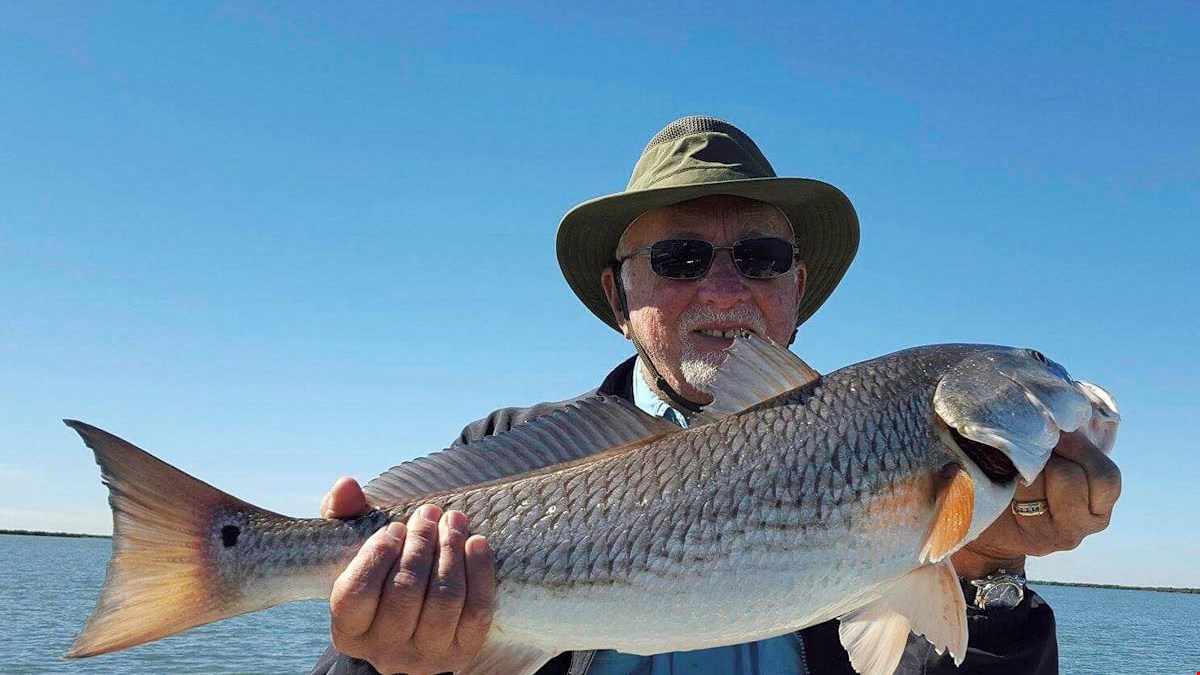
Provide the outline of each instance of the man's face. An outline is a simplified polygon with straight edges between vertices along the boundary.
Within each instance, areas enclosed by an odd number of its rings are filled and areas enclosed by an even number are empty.
[[[654,275],[646,255],[633,256],[623,264],[623,276],[629,312],[628,320],[621,313],[611,270],[605,270],[601,280],[625,337],[635,334],[661,374],[675,390],[693,402],[708,403],[712,397],[704,393],[721,359],[721,352],[732,344],[731,339],[711,335],[715,331],[746,329],[785,345],[793,332],[799,302],[804,289],[805,270],[797,265],[790,272],[767,280],[746,279],[739,274],[728,251],[718,251],[705,278],[693,280],[674,280]],[[682,238],[700,239],[724,247],[751,236],[777,236],[793,242],[793,231],[783,213],[772,205],[732,196],[711,196],[648,211],[630,225],[617,247],[618,259],[665,239]]]

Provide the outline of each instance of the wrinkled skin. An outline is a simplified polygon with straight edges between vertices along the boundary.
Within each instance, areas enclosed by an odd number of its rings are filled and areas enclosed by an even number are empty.
[[[702,403],[712,402],[710,396],[684,379],[681,362],[688,357],[715,361],[733,340],[702,335],[702,329],[748,329],[779,344],[789,344],[806,276],[802,266],[773,279],[751,280],[739,276],[728,251],[717,254],[705,278],[692,281],[673,280],[655,276],[645,255],[626,260],[622,272],[630,316],[625,317],[620,310],[611,270],[604,270],[601,281],[622,331],[627,338],[634,334],[672,388],[690,400]],[[722,246],[753,236],[775,236],[794,241],[792,229],[783,213],[773,206],[744,199],[720,196],[699,199],[647,212],[637,219],[622,237],[617,249],[618,259],[666,238],[700,238]]]
[[[492,557],[482,536],[467,537],[470,526],[464,514],[430,509],[431,521],[414,514],[407,527],[394,525],[373,535],[338,579],[330,599],[333,643],[340,653],[368,660],[379,672],[421,675],[458,670],[468,664],[484,643],[495,604]],[[621,317],[612,272],[606,269],[601,280],[625,337],[635,333],[670,385],[685,396],[702,404],[711,398],[685,380],[681,363],[686,355],[700,356],[727,348],[732,341],[700,335],[696,330],[747,328],[785,345],[790,339],[806,276],[803,267],[771,280],[747,280],[738,275],[727,252],[718,253],[705,279],[679,282],[654,276],[645,256],[633,257],[623,267],[630,317]],[[980,578],[1001,567],[1023,572],[1026,557],[1073,549],[1085,537],[1107,527],[1121,484],[1118,466],[1080,434],[1064,435],[1042,474],[1029,486],[1018,486],[1015,500],[1048,500],[1049,514],[1030,518],[1005,513],[980,536],[951,557],[957,572],[967,578]],[[624,234],[617,253],[623,254],[673,236],[699,237],[717,244],[729,244],[748,236],[792,236],[783,214],[772,206],[733,197],[709,197],[644,213]],[[366,500],[357,482],[342,477],[322,501],[323,518],[346,518],[366,510]],[[713,312],[739,315],[738,321],[711,321]],[[686,316],[709,316],[707,323],[688,322]]]
[[[1024,571],[1026,555],[1040,556],[1076,548],[1086,536],[1099,532],[1107,527],[1121,489],[1121,474],[1117,465],[1079,433],[1066,435],[1061,439],[1044,470],[1030,486],[1018,485],[1014,501],[1047,500],[1049,513],[1034,517],[1018,517],[1007,511],[975,540],[953,555],[952,560],[958,573],[967,578],[980,578],[1001,567],[1011,571]]]
[[[495,586],[492,555],[483,536],[469,536],[468,518],[459,511],[442,512],[436,505],[424,505],[405,524],[395,523],[374,533],[335,582],[330,600],[332,641],[340,653],[367,660],[378,672],[420,675],[462,670],[471,660],[486,640],[495,606]],[[357,481],[346,477],[339,479],[322,501],[323,518],[345,518],[366,511],[366,499]]]

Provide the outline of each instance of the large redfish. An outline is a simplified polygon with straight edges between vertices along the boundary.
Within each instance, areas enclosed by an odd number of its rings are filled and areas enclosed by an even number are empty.
[[[122,649],[231,616],[299,599],[328,598],[336,576],[371,533],[428,502],[463,511],[494,549],[498,605],[486,646],[465,673],[475,675],[528,674],[565,650],[613,649],[642,655],[756,641],[840,617],[842,640],[859,672],[884,675],[894,670],[910,629],[962,662],[967,640],[964,599],[948,556],[987,527],[1010,503],[1018,480],[1033,481],[1064,433],[1086,433],[1107,452],[1118,417],[1113,399],[1099,387],[1072,380],[1062,367],[1033,350],[974,345],[941,345],[910,349],[819,376],[786,350],[751,336],[737,339],[714,382],[714,403],[684,431],[617,398],[586,399],[501,434],[397,466],[367,486],[372,512],[346,521],[288,518],[240,501],[91,426],[68,421],[96,453],[114,513],[113,555],[98,604],[67,656],[83,657]]]

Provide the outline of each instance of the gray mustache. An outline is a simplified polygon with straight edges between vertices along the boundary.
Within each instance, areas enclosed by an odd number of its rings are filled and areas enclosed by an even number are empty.
[[[766,331],[765,320],[761,313],[751,307],[740,307],[727,311],[721,311],[702,306],[698,306],[687,309],[681,317],[680,326],[683,332],[690,332],[705,324],[717,322],[729,322],[742,324],[761,336],[765,336]]]

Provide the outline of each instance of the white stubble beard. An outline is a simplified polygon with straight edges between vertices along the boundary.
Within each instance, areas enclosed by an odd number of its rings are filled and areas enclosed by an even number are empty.
[[[735,322],[748,327],[759,336],[765,336],[767,332],[764,318],[756,309],[746,306],[723,312],[699,306],[688,309],[680,318],[681,370],[684,380],[697,390],[711,394],[711,389],[725,356],[724,351],[698,351],[691,340],[691,333],[698,327],[706,323],[719,322]]]

